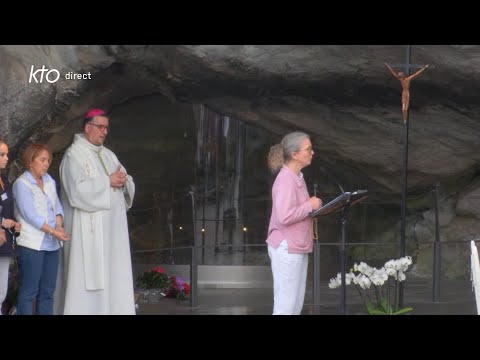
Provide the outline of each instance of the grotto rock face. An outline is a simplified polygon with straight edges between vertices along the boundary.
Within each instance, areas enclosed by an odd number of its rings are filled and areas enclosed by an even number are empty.
[[[164,121],[173,121],[173,107],[183,114],[189,113],[191,104],[204,104],[218,112],[264,128],[278,138],[287,131],[301,129],[311,134],[318,162],[348,188],[364,187],[383,198],[399,202],[403,132],[400,83],[387,70],[383,63],[396,64],[405,62],[405,45],[355,45],[351,46],[275,45],[73,45],[11,46],[0,46],[0,133],[10,145],[13,158],[28,140],[46,141],[55,152],[54,167],[80,126],[82,114],[92,106],[106,108],[119,119],[109,137],[109,144],[140,172],[140,177],[162,178],[164,174],[156,170],[147,154],[160,153],[166,149],[193,149],[195,134],[187,132],[188,114],[179,123],[186,142],[178,144],[158,140]],[[417,46],[412,46],[412,64],[431,64],[428,69],[411,82],[409,156],[409,211],[425,213],[424,226],[432,226],[430,187],[439,181],[443,204],[442,228],[470,222],[460,220],[479,218],[480,210],[476,177],[480,158],[480,93],[477,88],[480,78],[480,46],[454,45]],[[40,72],[32,79],[32,71],[43,68],[58,71],[60,77],[54,83],[55,71],[39,82]],[[81,74],[82,80],[68,78],[74,74]],[[157,113],[156,105],[168,109]],[[15,177],[16,164],[12,168],[11,177]],[[475,236],[474,228],[468,235]],[[412,241],[419,243],[413,234]]]

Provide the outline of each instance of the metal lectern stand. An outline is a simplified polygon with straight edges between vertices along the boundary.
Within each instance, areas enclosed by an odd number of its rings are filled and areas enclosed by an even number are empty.
[[[309,217],[314,218],[318,216],[323,216],[335,212],[340,212],[341,230],[341,239],[339,251],[341,278],[341,306],[340,308],[342,316],[346,314],[346,240],[346,227],[348,210],[350,206],[366,198],[368,190],[358,190],[354,192],[345,192],[316,211],[311,213]],[[317,315],[320,301],[319,270],[319,265],[320,245],[317,240],[314,244],[314,287],[313,291],[314,299],[314,306],[315,312]]]

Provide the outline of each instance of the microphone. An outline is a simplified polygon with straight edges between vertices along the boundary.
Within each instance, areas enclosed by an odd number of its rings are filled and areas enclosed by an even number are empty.
[[[322,166],[320,166],[319,169],[324,175],[335,183],[340,189],[343,195],[345,192],[343,188],[337,180]]]

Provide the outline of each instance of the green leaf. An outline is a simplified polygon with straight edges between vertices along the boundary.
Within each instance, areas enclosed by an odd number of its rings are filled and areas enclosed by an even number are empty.
[[[393,311],[392,307],[387,299],[388,298],[381,298],[380,301],[380,306],[383,311],[387,314],[392,314],[393,312]]]
[[[375,310],[375,308],[370,302],[366,302],[365,305],[368,313],[369,313],[374,310]]]
[[[394,313],[393,308],[389,302],[387,298],[380,298],[378,306],[374,306],[372,303],[368,302],[365,303],[366,308],[369,315],[401,315],[409,312],[413,310],[413,308],[409,307],[403,308],[395,312]]]
[[[392,314],[395,315],[399,315],[407,313],[414,310],[412,309],[414,308],[408,307],[406,308],[404,308],[397,311]]]
[[[384,310],[376,309],[373,309],[368,311],[368,313],[371,315],[388,315]]]

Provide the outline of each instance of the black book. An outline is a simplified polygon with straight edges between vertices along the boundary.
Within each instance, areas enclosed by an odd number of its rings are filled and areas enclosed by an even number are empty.
[[[312,212],[309,216],[313,218],[314,217],[326,215],[333,212],[337,212],[342,210],[345,206],[353,204],[362,200],[367,197],[368,190],[359,190],[352,192],[345,192],[336,198],[324,205],[316,211]]]

